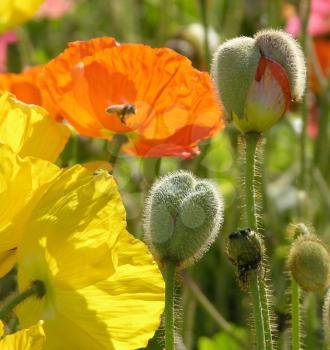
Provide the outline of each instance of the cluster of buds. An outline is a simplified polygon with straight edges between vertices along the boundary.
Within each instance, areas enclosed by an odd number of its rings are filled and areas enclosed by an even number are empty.
[[[158,257],[161,262],[171,262],[180,267],[185,267],[202,256],[217,236],[223,220],[223,204],[221,196],[213,183],[207,180],[198,179],[188,172],[184,171],[178,171],[162,178],[152,186],[146,203],[144,229],[145,235],[145,240],[149,245],[154,254]]]

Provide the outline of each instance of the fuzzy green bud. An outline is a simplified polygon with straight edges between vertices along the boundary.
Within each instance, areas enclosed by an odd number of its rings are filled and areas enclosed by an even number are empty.
[[[309,234],[299,236],[292,244],[288,260],[288,266],[293,276],[301,288],[306,291],[313,292],[324,289],[329,285],[330,269],[330,260],[328,250],[320,240],[316,236]]]
[[[190,264],[195,260],[201,257],[215,239],[218,233],[223,220],[223,203],[221,197],[214,184],[210,181],[198,179],[188,172],[182,171],[178,171],[163,177],[152,186],[146,202],[144,226],[145,241],[149,244],[150,248],[159,259],[165,262],[169,261],[181,266],[186,266]]]
[[[262,260],[264,253],[264,247],[262,239],[257,233],[253,231],[248,228],[246,228],[230,234],[227,247],[227,253],[228,257],[233,264],[237,267],[240,275],[254,269],[258,268]]]
[[[290,100],[300,100],[305,90],[306,69],[302,51],[298,43],[287,33],[274,30],[266,30],[257,33],[254,38],[241,37],[230,40],[221,45],[215,53],[212,68],[212,74],[218,89],[219,96],[224,106],[228,122],[232,120],[236,127],[243,132],[263,132],[267,130],[280,120],[289,106]]]

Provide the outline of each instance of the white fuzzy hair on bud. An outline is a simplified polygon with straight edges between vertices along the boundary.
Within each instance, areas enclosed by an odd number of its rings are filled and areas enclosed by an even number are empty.
[[[164,262],[169,261],[174,263],[180,267],[185,267],[190,265],[201,257],[206,252],[217,236],[223,221],[223,201],[221,196],[215,185],[211,181],[197,178],[192,174],[186,171],[177,171],[159,179],[152,187],[147,198],[144,213],[144,239],[154,254],[159,260]]]
[[[287,73],[289,78],[291,95],[294,100],[300,101],[305,91],[306,83],[306,66],[304,56],[301,48],[298,42],[289,34],[280,30],[268,29],[260,31],[254,36],[256,43],[259,48],[262,55],[277,62],[283,66]]]

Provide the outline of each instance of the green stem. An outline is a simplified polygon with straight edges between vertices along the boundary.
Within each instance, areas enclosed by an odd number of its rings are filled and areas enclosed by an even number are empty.
[[[118,156],[123,145],[127,142],[127,138],[126,135],[122,134],[116,134],[111,141],[110,145],[109,146],[109,150],[110,154],[109,163],[111,163],[113,167],[114,167],[118,159]]]
[[[45,289],[44,284],[40,281],[36,281],[31,285],[32,286],[23,292],[17,295],[6,304],[0,309],[0,320],[3,320],[7,314],[13,310],[17,305],[25,300],[31,296],[34,295],[41,297],[45,294]]]
[[[266,345],[266,349],[268,350],[272,350],[273,348],[273,339],[271,325],[270,309],[269,306],[270,305],[269,300],[269,296],[267,292],[267,287],[266,282],[265,280],[261,280],[259,285],[261,298],[262,302],[262,307],[264,322],[265,339]]]
[[[245,172],[244,176],[245,184],[245,197],[246,215],[246,219],[248,227],[252,230],[257,231],[257,224],[256,201],[255,178],[255,161],[257,146],[258,142],[261,137],[259,133],[248,133],[244,135],[246,144],[245,163]]]
[[[292,350],[300,350],[300,306],[299,302],[300,294],[299,286],[293,277],[291,277],[291,302],[292,324],[292,331],[291,338],[292,346]]]
[[[175,285],[176,265],[171,262],[167,262],[165,266],[165,350],[175,350],[174,327],[174,305]]]
[[[248,133],[244,135],[245,139],[245,171],[244,175],[245,185],[245,197],[246,221],[249,228],[257,232],[258,228],[256,205],[256,186],[255,182],[256,172],[256,156],[258,143],[261,139],[261,135],[257,133]],[[256,318],[256,324],[257,340],[263,338],[263,342],[258,344],[265,347],[261,349],[273,350],[273,342],[271,326],[269,303],[266,282],[261,280],[256,276],[255,278],[257,283],[259,283],[258,288],[255,288],[254,292],[258,294],[259,304],[255,295],[254,298],[251,290],[251,295],[254,299],[253,301],[255,318],[259,316],[256,313],[256,308],[260,306],[260,311],[262,315],[261,319],[263,323],[261,329],[257,324],[258,320]],[[258,274],[258,271],[254,271],[253,274]]]
[[[260,294],[258,272],[257,270],[251,270],[249,274],[249,286],[253,307],[253,311],[255,324],[256,340],[256,350],[265,350],[266,346],[264,330],[264,322],[262,308],[262,304]]]

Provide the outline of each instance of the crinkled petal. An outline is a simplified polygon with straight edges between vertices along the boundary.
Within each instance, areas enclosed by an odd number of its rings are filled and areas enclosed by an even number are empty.
[[[16,260],[16,255],[15,251],[21,239],[26,222],[33,209],[40,198],[54,179],[60,172],[59,168],[48,161],[29,157],[23,159],[14,153],[8,145],[0,144],[0,210],[1,214],[0,219],[0,276],[8,272]]]
[[[46,275],[50,274],[56,285],[64,288],[80,288],[108,277],[114,270],[117,261],[112,257],[111,251],[120,234],[125,228],[126,224],[125,217],[125,211],[114,178],[105,171],[99,171],[92,173],[82,166],[78,165],[64,171],[52,184],[33,212],[25,228],[25,234],[19,252],[20,269],[19,276],[29,284],[29,278],[33,276],[32,280],[42,279]],[[49,272],[40,271],[39,266],[44,266],[46,261]]]
[[[45,343],[45,335],[42,326],[42,322],[39,322],[39,324],[31,326],[31,327],[6,336],[0,341],[0,346],[1,350],[43,350]]]
[[[43,317],[44,321],[44,327],[47,338],[46,350],[70,350],[74,349],[87,350],[91,349],[98,350],[114,349],[118,350],[135,349],[145,347],[148,341],[154,334],[160,323],[160,319],[164,306],[164,282],[161,274],[152,256],[143,243],[124,231],[120,236],[114,250],[118,258],[118,264],[116,270],[108,279],[87,287],[78,290],[66,289],[56,289],[53,297],[54,301],[52,310],[46,307],[41,300],[31,299],[21,305],[18,312],[21,323],[26,326],[34,322],[34,318]]]
[[[51,161],[55,161],[63,149],[70,135],[69,129],[64,125],[53,120],[43,108],[33,105],[28,105],[15,99],[13,96],[7,93],[0,93],[0,141],[9,144],[14,151],[23,157],[26,156],[32,156]]]
[[[193,68],[189,60],[170,49],[154,49],[145,45],[131,44],[121,44],[105,47],[92,47],[92,41],[84,43],[79,42],[72,45],[60,55],[46,65],[39,83],[52,100],[59,113],[65,117],[82,135],[94,137],[110,138],[115,133],[126,133],[131,142],[138,146],[124,149],[139,155],[152,154],[154,156],[177,155],[187,159],[187,151],[191,156],[196,154],[197,142],[210,137],[225,126],[221,117],[223,113],[216,96],[210,76],[205,72],[200,72]],[[114,112],[110,114],[108,106],[134,105],[134,112],[124,116]],[[153,144],[157,151],[149,148],[145,151],[141,150]]]

